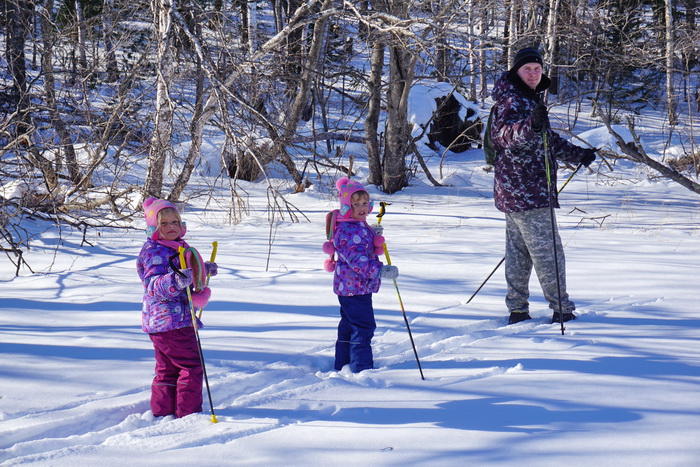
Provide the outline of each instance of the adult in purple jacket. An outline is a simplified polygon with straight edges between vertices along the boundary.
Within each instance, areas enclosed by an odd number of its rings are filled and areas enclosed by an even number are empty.
[[[203,263],[198,254],[188,257],[188,267],[176,273],[171,264],[172,259],[177,265],[178,247],[190,248],[183,239],[187,228],[174,205],[166,200],[149,198],[143,202],[148,237],[137,258],[137,271],[144,287],[142,315],[142,330],[148,333],[154,347],[156,363],[150,404],[154,416],[174,415],[179,418],[202,410],[202,387],[203,371],[186,289],[196,283],[201,284],[207,273],[215,277],[218,265],[209,262]],[[196,308],[205,307],[210,295],[209,287],[191,292],[193,303]],[[196,268],[194,263],[204,264],[204,268]]]
[[[575,320],[575,306],[566,292],[565,260],[562,243],[555,223],[553,233],[550,213],[547,172],[544,157],[549,157],[551,188],[554,209],[558,207],[556,180],[557,159],[589,166],[596,159],[595,150],[578,147],[565,140],[552,130],[549,123],[547,109],[540,96],[552,83],[543,72],[543,57],[536,49],[526,48],[516,54],[512,68],[497,79],[492,92],[494,107],[491,136],[496,154],[494,186],[495,206],[506,215],[506,246],[505,263],[507,287],[506,305],[510,313],[509,325],[529,319],[529,279],[534,268],[546,299],[554,311],[552,322]],[[548,151],[545,155],[543,133],[547,133]],[[557,253],[559,277],[557,281],[554,248]],[[557,282],[560,286],[562,315],[560,311]]]
[[[334,271],[333,292],[338,295],[341,319],[338,326],[334,368],[339,371],[347,364],[354,373],[373,368],[373,359],[371,343],[376,326],[372,303],[372,294],[380,290],[381,278],[396,279],[399,270],[394,266],[382,264],[378,259],[383,250],[384,238],[365,221],[372,208],[369,194],[360,183],[342,177],[335,183],[339,193],[340,207],[335,216],[335,225],[331,226],[333,239],[324,244],[324,251],[332,255],[337,254],[337,260],[326,260],[326,271]],[[381,226],[376,226],[378,232]]]

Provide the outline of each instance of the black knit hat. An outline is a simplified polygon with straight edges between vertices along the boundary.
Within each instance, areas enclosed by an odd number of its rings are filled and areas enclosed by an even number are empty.
[[[517,52],[515,56],[511,70],[515,72],[524,65],[528,63],[537,63],[543,66],[543,60],[542,56],[539,51],[533,48],[524,48]]]

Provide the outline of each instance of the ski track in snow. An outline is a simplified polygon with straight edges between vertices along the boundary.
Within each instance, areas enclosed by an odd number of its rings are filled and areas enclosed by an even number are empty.
[[[135,446],[147,450],[177,449],[214,443],[224,443],[270,431],[306,420],[295,418],[242,418],[238,414],[249,409],[290,400],[308,399],[310,395],[342,385],[352,385],[378,388],[390,386],[391,382],[383,376],[383,372],[398,367],[419,377],[415,357],[405,327],[403,322],[402,329],[391,328],[376,334],[373,343],[376,369],[353,375],[346,366],[341,372],[319,370],[317,363],[328,362],[329,358],[316,355],[332,353],[331,346],[316,346],[304,354],[243,371],[227,371],[225,362],[215,360],[207,365],[218,424],[212,423],[206,392],[204,399],[204,413],[180,419],[172,417],[154,418],[149,409],[150,386],[146,386],[116,397],[86,399],[52,411],[25,415],[2,421],[0,462],[4,465],[13,465],[60,457],[61,453],[93,449],[98,446]],[[427,385],[442,385],[439,370],[431,370],[431,364],[446,359],[453,361],[470,361],[468,357],[455,359],[456,349],[473,346],[485,341],[560,327],[550,323],[548,315],[507,327],[505,316],[494,319],[482,319],[451,328],[441,328],[419,334],[412,330]],[[580,319],[566,324],[567,330],[575,330],[577,324],[597,319],[611,310],[652,304],[662,299],[639,302],[632,297],[622,297],[578,311]],[[429,323],[432,314],[475,306],[458,304],[415,314],[408,320],[411,325]],[[494,367],[465,375],[460,381],[497,376],[519,368]],[[333,414],[334,408],[325,406],[312,408]]]

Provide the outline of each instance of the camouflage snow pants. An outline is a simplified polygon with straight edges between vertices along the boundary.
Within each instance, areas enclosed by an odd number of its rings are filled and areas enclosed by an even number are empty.
[[[506,298],[506,302],[509,312],[529,312],[529,282],[533,267],[550,308],[559,312],[556,269],[554,259],[552,225],[549,208],[542,208],[516,213],[506,213],[506,237],[505,272],[508,290]],[[555,233],[562,305],[563,313],[572,312],[575,308],[574,303],[570,301],[566,289],[565,258],[562,244],[555,221]]]

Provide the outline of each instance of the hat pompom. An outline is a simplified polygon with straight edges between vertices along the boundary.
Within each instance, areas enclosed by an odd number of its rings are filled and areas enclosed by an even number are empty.
[[[341,188],[349,182],[349,178],[345,177],[342,177],[338,179],[336,183],[336,189],[340,190]]]
[[[326,272],[335,272],[336,262],[333,257],[329,257],[331,258],[327,258],[324,262],[324,268]]]
[[[211,296],[211,291],[209,287],[206,287],[200,291],[192,292],[191,297],[192,295],[192,302],[195,308],[203,308],[207,305],[209,300]]]
[[[143,205],[144,210],[148,208],[154,202],[158,200],[158,199],[154,197],[150,197],[143,201],[142,207]]]

